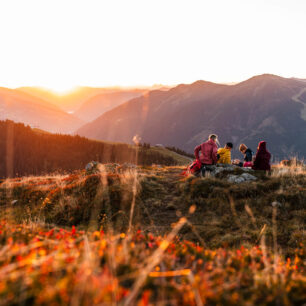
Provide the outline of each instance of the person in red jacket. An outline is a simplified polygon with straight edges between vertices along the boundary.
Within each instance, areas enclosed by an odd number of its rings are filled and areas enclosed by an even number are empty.
[[[200,145],[196,146],[194,151],[195,157],[196,159],[201,161],[202,165],[201,171],[203,176],[205,175],[205,170],[211,171],[211,170],[210,166],[216,164],[218,159],[217,156],[217,152],[218,148],[216,144],[217,140],[217,135],[213,134],[211,134],[208,140]],[[201,150],[201,154],[200,156],[200,152]]]
[[[262,170],[269,171],[271,170],[270,161],[271,156],[270,152],[267,151],[266,147],[266,143],[265,141],[261,141],[258,146],[255,158],[252,169],[255,170]]]

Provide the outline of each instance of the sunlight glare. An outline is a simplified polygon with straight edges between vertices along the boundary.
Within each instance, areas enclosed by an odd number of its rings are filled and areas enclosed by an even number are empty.
[[[40,86],[38,87],[44,90],[48,91],[55,95],[60,96],[64,96],[76,91],[78,88],[78,86],[65,86],[65,84],[55,84],[54,86],[50,87],[42,87]]]
[[[19,87],[25,85],[47,87],[61,95],[75,86],[88,86],[97,87],[151,85],[155,83],[169,84],[190,83],[200,79],[219,83],[238,82],[262,73],[271,73],[286,77],[293,77],[305,78],[306,63],[304,59],[306,51],[306,42],[303,36],[306,25],[306,1],[288,0],[240,0],[230,1],[226,0],[214,1],[204,0],[174,1],[154,0],[156,1],[130,0],[107,1],[93,0],[89,2],[82,0],[33,0],[23,1],[12,0],[0,2],[1,17],[0,21],[1,37],[0,62],[0,85],[6,87]]]

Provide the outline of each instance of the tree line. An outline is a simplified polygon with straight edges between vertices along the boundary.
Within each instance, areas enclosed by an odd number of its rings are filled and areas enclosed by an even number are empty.
[[[194,154],[188,153],[185,151],[176,147],[172,146],[173,147],[167,146],[166,145],[166,149],[167,149],[171,151],[175,152],[179,154],[190,158],[194,158],[195,157]]]
[[[150,146],[133,146],[128,144],[103,142],[88,139],[84,137],[56,134],[51,134],[46,132],[33,130],[30,126],[8,120],[4,121],[0,121],[0,178],[30,175],[40,175],[57,172],[68,172],[84,168],[87,163],[93,160],[103,163],[122,163],[126,162],[141,165],[161,164],[166,165],[175,165],[176,161],[171,157],[150,150]]]

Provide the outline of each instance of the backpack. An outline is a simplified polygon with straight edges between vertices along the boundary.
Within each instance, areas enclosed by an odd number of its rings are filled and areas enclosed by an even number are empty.
[[[183,171],[182,175],[184,176],[188,176],[190,174],[195,175],[200,171],[202,166],[201,161],[197,160],[194,160],[187,168],[185,171]]]

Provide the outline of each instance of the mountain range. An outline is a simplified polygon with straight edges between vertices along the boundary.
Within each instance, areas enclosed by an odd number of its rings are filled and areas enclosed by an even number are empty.
[[[92,121],[107,111],[133,98],[141,96],[146,90],[137,89],[131,90],[119,90],[112,92],[101,93],[91,97],[82,104],[78,110],[72,113],[77,117],[87,122]]]
[[[108,110],[135,97],[140,96],[149,90],[148,88],[136,89],[108,88],[102,88],[80,87],[73,92],[62,95],[58,95],[50,91],[41,88],[31,87],[23,87],[15,89],[11,89],[2,87],[0,90],[0,120],[8,119],[17,122],[21,122],[40,129],[55,133],[65,133],[72,134],[77,129],[86,123],[92,121]]]
[[[85,123],[82,120],[72,115],[67,113],[58,107],[42,99],[21,91],[0,87],[0,120],[10,119],[16,122],[20,122],[28,124],[28,125],[52,132],[57,133],[71,133]]]
[[[244,143],[255,151],[259,140],[266,140],[274,160],[297,156],[301,158],[306,158],[306,85],[305,80],[281,77],[269,74],[263,74],[233,85],[218,84],[204,81],[198,81],[189,85],[182,84],[166,91],[154,90],[120,105],[102,115],[92,122],[85,125],[75,132],[80,135],[95,139],[117,141],[130,143],[136,134],[140,136],[144,142],[155,143],[179,147],[192,153],[195,146],[205,141],[210,133],[217,133],[222,146],[225,142],[232,141],[237,150],[240,143]],[[232,155],[238,157],[240,154],[235,149]]]
[[[114,106],[118,106],[118,101],[125,102],[130,99],[148,91],[158,89],[165,90],[169,88],[158,84],[148,87],[131,88],[111,87],[93,87],[79,86],[72,90],[62,94],[58,94],[50,90],[38,87],[20,87],[16,89],[17,91],[29,94],[37,98],[42,99],[58,107],[67,112],[72,113],[79,112],[77,113],[84,117],[83,111],[88,112],[95,110],[96,115],[100,115],[103,113],[103,109],[108,109],[107,105],[110,101],[114,101]],[[100,112],[100,107],[101,105],[102,112]],[[85,105],[87,104],[89,109]]]
[[[67,112],[74,112],[78,110],[82,105],[84,103],[88,100],[98,95],[100,95],[120,91],[123,89],[117,87],[103,88],[81,86],[77,87],[71,91],[61,94],[56,93],[50,90],[38,87],[22,87],[15,89],[19,91],[27,93],[37,98],[42,99],[58,107]]]

